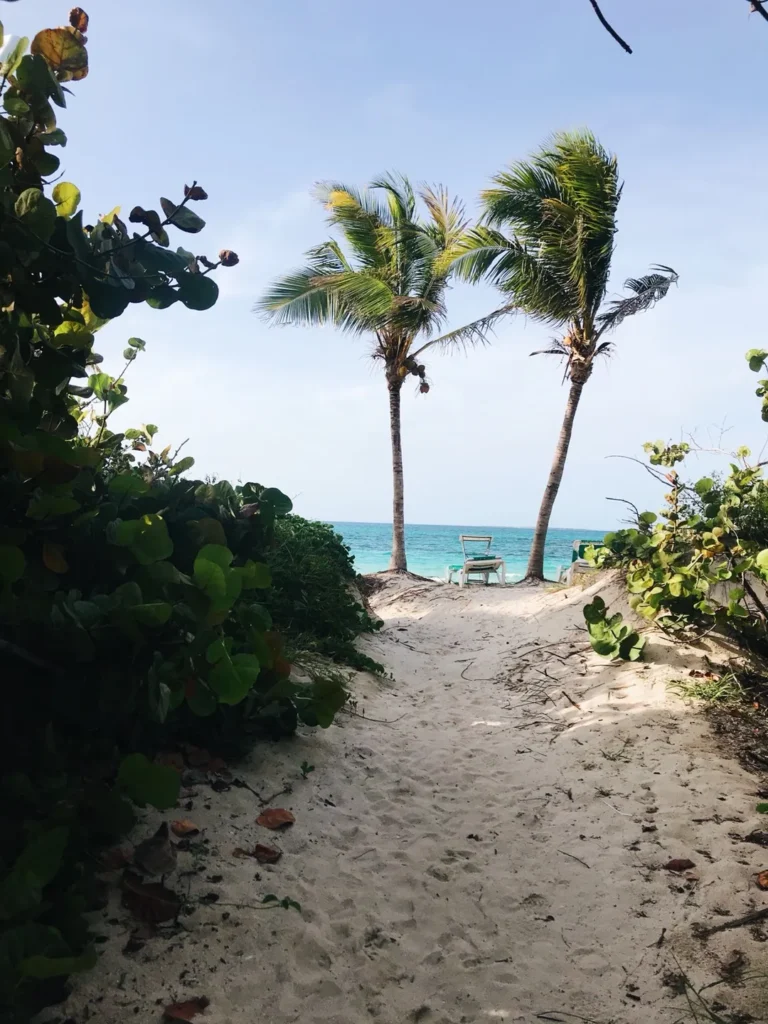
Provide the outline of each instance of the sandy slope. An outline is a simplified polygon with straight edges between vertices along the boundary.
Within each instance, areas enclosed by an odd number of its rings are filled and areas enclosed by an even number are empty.
[[[579,625],[586,594],[519,588],[459,588],[390,578],[372,600],[386,627],[367,646],[392,671],[393,679],[357,681],[358,710],[391,725],[345,716],[330,730],[259,751],[242,776],[264,794],[294,779],[293,793],[275,801],[296,813],[296,826],[275,840],[286,855],[272,868],[233,858],[232,849],[273,838],[254,823],[259,807],[253,794],[242,788],[217,795],[201,788],[188,815],[205,828],[206,855],[179,854],[181,871],[198,867],[191,893],[216,892],[220,902],[181,919],[187,931],[153,940],[135,955],[121,953],[131,924],[116,902],[104,916],[112,921],[101,965],[78,986],[67,1009],[78,1022],[159,1021],[162,1004],[204,994],[212,1003],[200,1020],[218,1024],[282,1022],[467,1024],[486,1021],[532,1022],[545,1011],[565,1011],[593,1021],[673,1022],[684,1018],[684,1005],[661,980],[679,961],[697,983],[713,980],[734,949],[744,952],[752,968],[768,970],[766,949],[746,928],[717,935],[704,944],[691,936],[692,922],[715,923],[768,903],[750,875],[768,865],[768,850],[733,840],[761,824],[754,812],[756,780],[718,754],[704,721],[667,694],[666,683],[692,664],[678,649],[654,640],[648,666],[610,666],[586,651]],[[223,905],[256,902],[268,891],[300,901],[303,913],[251,911]],[[729,1007],[748,1006],[760,1020],[752,987],[716,990]],[[696,881],[659,869],[672,857],[694,860]],[[305,758],[317,767],[306,783],[299,779],[298,766]]]

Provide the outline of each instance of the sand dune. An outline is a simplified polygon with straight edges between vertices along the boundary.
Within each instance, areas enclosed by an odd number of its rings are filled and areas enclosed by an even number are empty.
[[[705,720],[668,694],[666,684],[692,665],[691,654],[657,639],[650,643],[648,664],[613,666],[591,654],[578,627],[588,591],[547,592],[528,588],[459,588],[384,575],[372,602],[386,627],[367,642],[369,653],[385,662],[393,678],[357,677],[357,712],[381,721],[343,715],[331,729],[259,749],[240,775],[262,794],[292,782],[293,792],[274,801],[296,814],[294,828],[276,837],[255,824],[259,803],[247,788],[215,794],[201,787],[185,814],[205,829],[196,852],[179,854],[179,870],[197,872],[172,884],[219,900],[181,919],[184,928],[129,955],[122,952],[132,924],[116,900],[104,914],[105,949],[98,970],[80,980],[67,1008],[77,1022],[159,1021],[162,1005],[201,994],[212,1002],[199,1021],[221,1024],[320,1022],[331,1024],[534,1022],[537,1014],[560,1012],[563,1020],[671,1022],[684,1019],[685,1003],[663,979],[681,966],[696,984],[712,981],[736,949],[758,970],[766,967],[765,947],[746,928],[716,935],[705,943],[693,937],[692,924],[718,922],[767,904],[751,876],[768,865],[768,851],[733,839],[761,825],[754,813],[756,780],[718,752]],[[260,841],[278,844],[285,856],[272,867],[233,857],[232,850]],[[716,997],[761,1019],[754,987],[722,987]],[[256,911],[229,905],[258,902],[268,892],[300,901],[303,911]],[[662,869],[671,858],[689,858],[696,866],[690,877]],[[151,814],[138,831],[143,838],[160,820]],[[298,766],[305,759],[316,769],[302,781]]]

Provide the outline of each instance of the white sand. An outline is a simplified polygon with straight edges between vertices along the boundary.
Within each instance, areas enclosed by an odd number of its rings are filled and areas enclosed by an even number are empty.
[[[752,970],[768,970],[766,949],[745,927],[701,941],[692,937],[693,922],[716,923],[768,903],[751,876],[768,865],[768,850],[732,839],[762,825],[755,811],[757,780],[718,752],[704,719],[667,693],[666,683],[694,665],[691,654],[654,638],[646,666],[611,665],[584,651],[581,610],[591,591],[548,592],[529,588],[459,588],[391,577],[372,601],[386,628],[365,646],[391,670],[394,679],[358,678],[358,710],[392,725],[342,715],[337,725],[275,746],[261,746],[241,775],[264,794],[293,779],[293,793],[274,802],[297,815],[293,830],[276,836],[255,825],[259,804],[246,788],[217,795],[202,787],[188,816],[204,828],[209,850],[191,893],[218,892],[221,903],[181,919],[189,931],[152,940],[136,955],[120,952],[133,924],[115,900],[104,917],[114,920],[99,968],[80,981],[67,1009],[80,1024],[91,1017],[100,1022],[157,1021],[163,1004],[203,994],[212,1001],[198,1021],[220,1024],[315,1022],[354,1024],[531,1022],[547,1011],[564,1011],[595,1022],[670,1022],[686,1019],[684,1001],[661,982],[678,961],[696,984],[714,980],[734,949],[744,952]],[[286,855],[271,868],[232,857],[232,849],[274,840]],[[269,892],[299,900],[303,912],[239,910],[222,904],[255,902]],[[713,996],[765,1020],[752,986],[716,989]],[[673,857],[694,860],[697,881],[673,875],[659,867]],[[559,640],[558,658],[524,652]],[[307,781],[300,781],[298,766],[305,759],[317,767]],[[137,832],[143,838],[160,820],[153,814]],[[191,854],[179,854],[181,871],[196,866]]]

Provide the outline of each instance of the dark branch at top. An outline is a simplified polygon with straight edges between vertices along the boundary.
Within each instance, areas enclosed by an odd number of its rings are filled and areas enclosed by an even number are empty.
[[[632,54],[633,51],[629,44],[617,33],[604,16],[596,0],[589,0],[594,11],[600,22],[606,30],[628,54]],[[765,12],[761,11],[764,17],[768,17]]]
[[[767,0],[747,0],[750,4],[751,12],[757,13],[768,22],[768,11],[766,11],[764,5]]]

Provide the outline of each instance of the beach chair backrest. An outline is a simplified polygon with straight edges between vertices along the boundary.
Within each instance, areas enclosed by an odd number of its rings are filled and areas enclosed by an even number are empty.
[[[493,541],[493,535],[460,535],[460,540],[465,560],[468,556],[466,544],[484,544],[483,552],[489,552]]]

